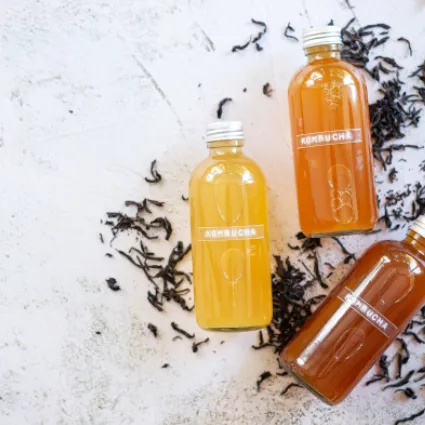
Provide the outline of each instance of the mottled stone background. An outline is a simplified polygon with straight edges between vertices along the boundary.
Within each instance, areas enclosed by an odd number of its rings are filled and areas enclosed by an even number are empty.
[[[290,380],[276,377],[264,383],[264,389],[258,394],[254,382],[262,371],[275,368],[275,356],[269,351],[256,352],[249,347],[256,341],[255,334],[210,335],[211,342],[194,355],[187,341],[170,342],[174,334],[169,325],[172,318],[201,338],[207,334],[197,329],[194,317],[170,305],[162,316],[145,301],[147,283],[139,271],[119,259],[104,258],[106,248],[99,243],[100,220],[106,211],[120,208],[125,199],[160,198],[167,202],[166,212],[177,229],[172,241],[189,241],[188,206],[179,198],[186,193],[189,173],[207,152],[202,139],[205,125],[214,118],[218,100],[229,95],[234,101],[225,107],[224,118],[244,120],[247,136],[246,151],[262,165],[269,181],[273,252],[286,254],[289,237],[298,231],[286,92],[291,76],[304,62],[301,46],[282,37],[289,20],[299,37],[304,26],[327,24],[332,17],[341,26],[355,15],[361,25],[383,21],[393,26],[393,37],[405,36],[411,40],[415,56],[409,59],[405,43],[391,42],[384,46],[382,54],[396,57],[406,68],[403,77],[425,59],[424,2],[420,0],[350,0],[352,7],[343,0],[250,0],[0,0],[0,62],[1,117],[0,124],[0,234],[0,425],[117,425],[126,424],[155,425],[278,425],[367,425],[392,424],[395,419],[419,410],[424,403],[424,395],[409,403],[391,391],[382,392],[379,386],[359,387],[344,404],[331,409],[296,387],[283,398],[278,394]],[[242,42],[258,30],[249,19],[265,20],[269,28],[259,53],[252,48],[232,55],[231,46]],[[420,178],[416,167],[425,154],[416,150],[401,167],[397,187]],[[157,158],[165,180],[162,186],[149,187],[143,179],[153,158]],[[373,242],[374,236],[345,238],[347,245],[358,253]],[[408,133],[410,143],[424,143],[424,125]],[[103,279],[116,276],[123,291],[111,292]],[[145,326],[150,321],[159,326],[160,338],[155,340]],[[274,90],[271,99],[262,94],[262,85],[269,82]],[[377,85],[368,79],[371,100],[377,97]],[[334,263],[342,259],[341,253],[329,244]],[[424,350],[414,346],[419,360],[423,361]],[[381,237],[402,238],[403,231]],[[166,361],[171,368],[160,369]],[[377,178],[386,182],[386,174]]]

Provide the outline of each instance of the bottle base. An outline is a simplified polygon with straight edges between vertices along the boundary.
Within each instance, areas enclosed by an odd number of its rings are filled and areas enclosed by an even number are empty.
[[[373,229],[374,228],[367,228],[369,229],[364,229],[344,231],[327,232],[319,233],[315,233],[309,234],[305,233],[306,236],[311,237],[321,238],[322,237],[336,237],[352,235],[365,235],[370,233]]]
[[[287,364],[283,362],[282,365],[287,372],[293,377],[305,388],[311,393],[319,399],[326,404],[330,406],[333,406],[338,403],[335,403],[331,402],[318,391],[307,382],[298,374],[291,369]]]
[[[214,332],[245,332],[259,330],[264,328],[267,326],[257,326],[237,327],[215,327],[199,326],[203,329],[207,331]]]

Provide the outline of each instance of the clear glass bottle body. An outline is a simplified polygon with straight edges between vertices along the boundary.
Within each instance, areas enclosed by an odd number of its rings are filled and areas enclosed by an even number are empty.
[[[340,59],[339,45],[322,45],[306,49],[308,64],[293,77],[288,92],[299,215],[301,230],[309,236],[337,235],[355,233],[366,233],[374,228],[377,218],[376,196],[375,194],[368,105],[366,84],[359,70]]]
[[[320,398],[329,404],[336,404],[342,401],[376,362],[391,343],[404,328],[414,315],[425,303],[425,239],[411,229],[403,242],[386,241],[376,243],[363,255],[347,278],[337,286],[284,350],[281,355],[286,368],[300,381]]]
[[[272,302],[268,231],[267,190],[265,178],[259,166],[242,152],[242,141],[234,140],[226,140],[209,143],[210,155],[194,171],[191,177],[189,194],[190,198],[195,304],[197,323],[204,329],[222,331],[239,331],[263,328],[270,323],[272,315]]]

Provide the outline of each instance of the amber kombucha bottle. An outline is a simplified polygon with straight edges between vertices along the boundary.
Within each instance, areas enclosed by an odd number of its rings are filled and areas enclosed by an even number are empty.
[[[425,216],[420,216],[411,227],[404,241],[385,241],[376,243],[363,255],[347,278],[341,282],[300,330],[282,353],[282,359],[287,369],[309,389],[328,404],[335,404],[342,401],[351,391],[416,313],[425,303]]]
[[[244,134],[241,122],[218,122],[209,125],[207,129],[207,142],[209,154],[192,173],[189,192],[190,200],[195,302],[195,311],[198,324],[204,329],[216,331],[242,331],[262,328],[268,325],[272,317],[272,301],[269,252],[267,199],[267,190],[265,178],[259,166],[243,152]]]
[[[360,71],[340,58],[341,38],[340,28],[333,26],[320,28],[311,28],[303,32],[303,46],[308,62],[292,79],[288,92],[298,204],[300,226],[305,234],[311,236],[337,235],[355,233],[365,233],[373,229],[377,219],[376,200],[374,182],[368,105],[366,84]]]

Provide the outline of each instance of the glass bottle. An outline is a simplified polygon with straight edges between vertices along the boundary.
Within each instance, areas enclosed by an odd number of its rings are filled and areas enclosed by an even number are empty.
[[[376,362],[390,344],[425,303],[425,216],[420,216],[409,229],[407,236],[403,241],[388,241],[378,242],[368,249],[345,280],[340,283],[300,330],[283,351],[281,356],[286,368],[303,384],[325,402],[332,404],[341,402]]]
[[[376,197],[375,193],[367,92],[365,81],[359,70],[341,59],[340,50],[342,43],[340,27],[328,26],[321,28],[311,28],[303,32],[303,46],[308,62],[293,78],[288,89],[288,94],[293,146],[293,155],[296,178],[299,218],[301,229],[308,236],[340,235],[354,233],[366,233],[373,229],[377,219]]]
[[[193,257],[193,270],[196,318],[199,326],[207,330],[222,331],[242,331],[262,328],[268,325],[272,316],[272,301],[268,231],[267,190],[265,178],[259,166],[243,153],[244,135],[241,122],[216,122],[207,127],[207,142],[209,150],[209,156],[199,164],[192,174],[189,187]]]

